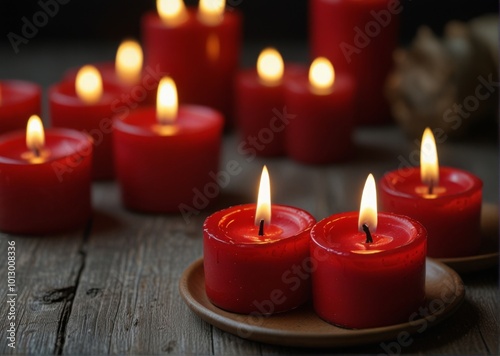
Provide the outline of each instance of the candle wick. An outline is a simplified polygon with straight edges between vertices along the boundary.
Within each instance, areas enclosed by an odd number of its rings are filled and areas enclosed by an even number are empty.
[[[429,185],[428,188],[428,194],[431,195],[433,194],[434,185],[433,180],[431,180]]]
[[[260,236],[264,236],[264,220],[262,220],[264,219],[260,220],[259,226],[259,230],[258,235]]]
[[[35,157],[39,158],[40,156],[40,149],[38,147],[34,147],[32,151],[34,152],[32,153],[36,156]]]
[[[365,243],[373,243],[373,241],[371,233],[368,226],[365,223],[364,225],[363,223],[362,228],[366,235],[366,239]]]

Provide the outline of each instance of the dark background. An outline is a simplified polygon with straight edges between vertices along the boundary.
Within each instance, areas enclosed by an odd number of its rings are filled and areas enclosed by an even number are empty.
[[[48,40],[84,40],[120,42],[124,37],[134,37],[140,39],[140,18],[144,12],[155,9],[155,0],[58,0],[65,3],[59,6],[57,14],[50,18],[46,26],[40,29],[33,42]],[[228,7],[241,11],[244,16],[244,41],[250,41],[274,43],[280,41],[307,41],[308,0],[227,0]],[[437,34],[441,34],[445,23],[452,19],[467,20],[482,14],[492,12],[498,13],[499,4],[497,0],[441,0],[437,1],[423,0],[401,0],[404,10],[401,16],[401,44],[410,41],[418,27],[423,24],[430,26]],[[53,4],[56,0],[0,0],[0,34],[2,34],[1,44],[8,44],[7,35],[10,31],[21,35],[22,20],[24,16],[31,20],[36,13],[41,10],[40,2]],[[199,1],[187,0],[186,5],[196,5]]]

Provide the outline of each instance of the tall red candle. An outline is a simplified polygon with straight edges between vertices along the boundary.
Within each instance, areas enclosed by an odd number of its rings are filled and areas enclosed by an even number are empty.
[[[89,220],[91,212],[90,179],[92,154],[92,143],[88,136],[78,131],[67,129],[49,129],[45,134],[44,143],[35,140],[29,149],[26,144],[26,131],[17,131],[5,134],[0,139],[0,230],[8,233],[21,234],[43,234],[60,232],[83,227]]]
[[[198,192],[204,193],[207,184],[215,184],[210,174],[216,174],[218,170],[223,119],[220,113],[210,108],[192,105],[185,105],[167,112],[170,118],[163,117],[153,108],[141,108],[132,112],[122,120],[115,120],[113,137],[117,178],[120,186],[123,204],[129,209],[146,212],[182,212],[183,206],[188,210],[193,208],[193,200]],[[163,96],[162,83],[159,84],[159,98]],[[172,84],[170,79],[162,82]]]
[[[315,267],[312,272],[313,298],[314,309],[321,318],[333,324],[348,328],[360,329],[386,326],[408,322],[410,315],[418,310],[423,304],[425,296],[426,229],[418,222],[405,216],[386,213],[377,214],[375,205],[369,218],[363,215],[367,210],[337,214],[321,220],[311,229],[311,258]],[[375,197],[375,182],[371,176],[372,193]],[[378,215],[378,224],[372,219]]]
[[[284,82],[286,78],[308,72],[303,66],[284,64],[279,52],[272,48],[266,48],[261,53],[257,61],[257,68],[244,70],[238,73],[236,81],[235,116],[239,135],[245,143],[243,149],[251,150],[260,156],[277,156],[285,153],[285,131],[290,118],[285,116],[283,110],[289,111],[285,108],[284,89]]]
[[[282,312],[298,307],[307,301],[310,295],[309,256],[309,232],[316,220],[306,211],[294,207],[272,204],[267,205],[271,209],[265,217],[260,218],[256,204],[248,204],[231,207],[214,213],[206,219],[203,227],[204,235],[204,265],[206,293],[211,302],[220,308],[233,312],[246,314],[253,313],[264,315]],[[266,221],[261,232],[259,221]]]
[[[352,136],[354,125],[353,121],[354,109],[354,96],[355,84],[352,78],[347,75],[336,75],[330,63],[325,58],[318,58],[312,63],[308,79],[305,75],[292,77],[285,84],[285,103],[288,113],[294,116],[285,130],[285,145],[286,153],[294,160],[308,164],[324,164],[347,160],[354,154]]]
[[[93,66],[84,66],[80,72],[82,73],[91,67],[91,78],[96,80],[95,86],[89,85],[89,94],[81,94],[82,89],[78,90],[75,81],[64,81],[50,87],[49,94],[50,113],[52,126],[70,128],[84,132],[92,137],[94,144],[94,155],[92,173],[93,179],[110,179],[114,178],[112,143],[112,117],[120,113],[117,109],[117,102],[121,93],[121,88],[110,83],[103,83],[99,73]],[[85,81],[80,85],[85,87]],[[84,95],[90,95],[86,100]]]
[[[363,125],[383,124],[390,122],[390,112],[388,102],[384,95],[385,80],[392,66],[392,54],[398,45],[399,37],[399,14],[404,10],[399,0],[310,0],[309,5],[309,14],[311,51],[313,57],[324,56],[332,62],[339,73],[350,73],[360,84],[357,88],[356,123]]]
[[[435,143],[431,131],[427,128],[422,141],[421,155],[424,161],[421,167],[408,168],[389,172],[384,175],[380,182],[382,206],[384,210],[409,216],[421,222],[426,228],[428,232],[428,247],[427,252],[430,257],[445,258],[469,256],[477,253],[481,245],[480,222],[482,199],[482,181],[473,174],[459,169],[448,167],[438,167]],[[426,168],[425,157],[429,151],[435,156],[432,160],[435,164],[431,173],[431,178],[422,178],[422,168]],[[431,148],[425,148],[430,144]],[[427,139],[431,140],[428,145]]]
[[[18,80],[5,80],[0,82],[0,133],[5,133],[10,131],[19,130],[24,128],[29,117],[35,114],[39,115],[41,110],[41,87],[37,84],[31,82]]]
[[[241,43],[241,15],[236,11],[225,13],[223,4],[218,10],[223,11],[220,15],[216,13],[203,16],[200,10],[192,8],[185,9],[181,0],[178,5],[183,9],[174,15],[168,16],[160,10],[161,18],[157,13],[151,12],[146,14],[142,20],[142,30],[145,53],[145,65],[166,73],[174,79],[178,86],[180,102],[208,106],[222,112],[225,116],[228,125],[233,125],[230,121],[233,114],[233,82],[239,63],[239,55]]]

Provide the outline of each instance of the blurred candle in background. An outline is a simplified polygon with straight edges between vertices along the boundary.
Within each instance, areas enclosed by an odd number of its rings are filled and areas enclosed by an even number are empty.
[[[286,153],[293,159],[306,164],[324,164],[346,160],[353,156],[354,152],[352,139],[354,108],[355,81],[347,74],[337,75],[330,61],[323,57],[319,57],[311,64],[308,76],[294,76],[285,82],[285,104],[289,113],[295,116],[290,122],[285,131],[285,141]]]

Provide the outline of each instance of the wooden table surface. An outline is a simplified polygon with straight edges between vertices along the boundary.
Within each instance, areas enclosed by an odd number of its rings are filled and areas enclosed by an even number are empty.
[[[322,349],[276,346],[246,340],[220,330],[203,321],[186,306],[179,293],[178,285],[181,274],[192,262],[202,256],[202,222],[209,213],[229,205],[254,202],[262,164],[267,164],[271,175],[273,202],[296,206],[309,211],[318,219],[338,212],[358,209],[360,193],[368,172],[380,178],[384,172],[394,169],[418,147],[394,125],[380,128],[360,128],[355,132],[356,156],[351,162],[325,166],[304,166],[286,158],[264,159],[241,155],[236,149],[241,140],[233,131],[224,135],[221,170],[230,159],[237,161],[242,169],[221,192],[214,206],[187,221],[179,214],[165,215],[148,215],[128,211],[122,207],[116,182],[95,182],[92,188],[93,218],[85,229],[55,236],[14,236],[0,233],[0,275],[4,276],[0,289],[2,300],[7,301],[7,249],[9,241],[16,241],[16,349],[9,348],[7,338],[9,304],[0,303],[0,354],[230,354],[323,354],[340,353],[383,354],[387,352],[381,342],[345,348]],[[498,266],[487,269],[462,275],[466,290],[465,301],[450,318],[424,332],[413,335],[411,344],[400,349],[403,354],[499,354]],[[4,59],[0,73],[0,78],[17,78],[34,80],[46,87],[59,78],[63,70],[72,66],[112,57],[112,48],[90,51],[80,46],[70,47],[33,45],[17,56],[4,47],[0,53]],[[441,163],[475,172],[484,182],[484,202],[498,204],[498,144],[495,138],[478,138],[457,142],[447,141],[438,147]]]

